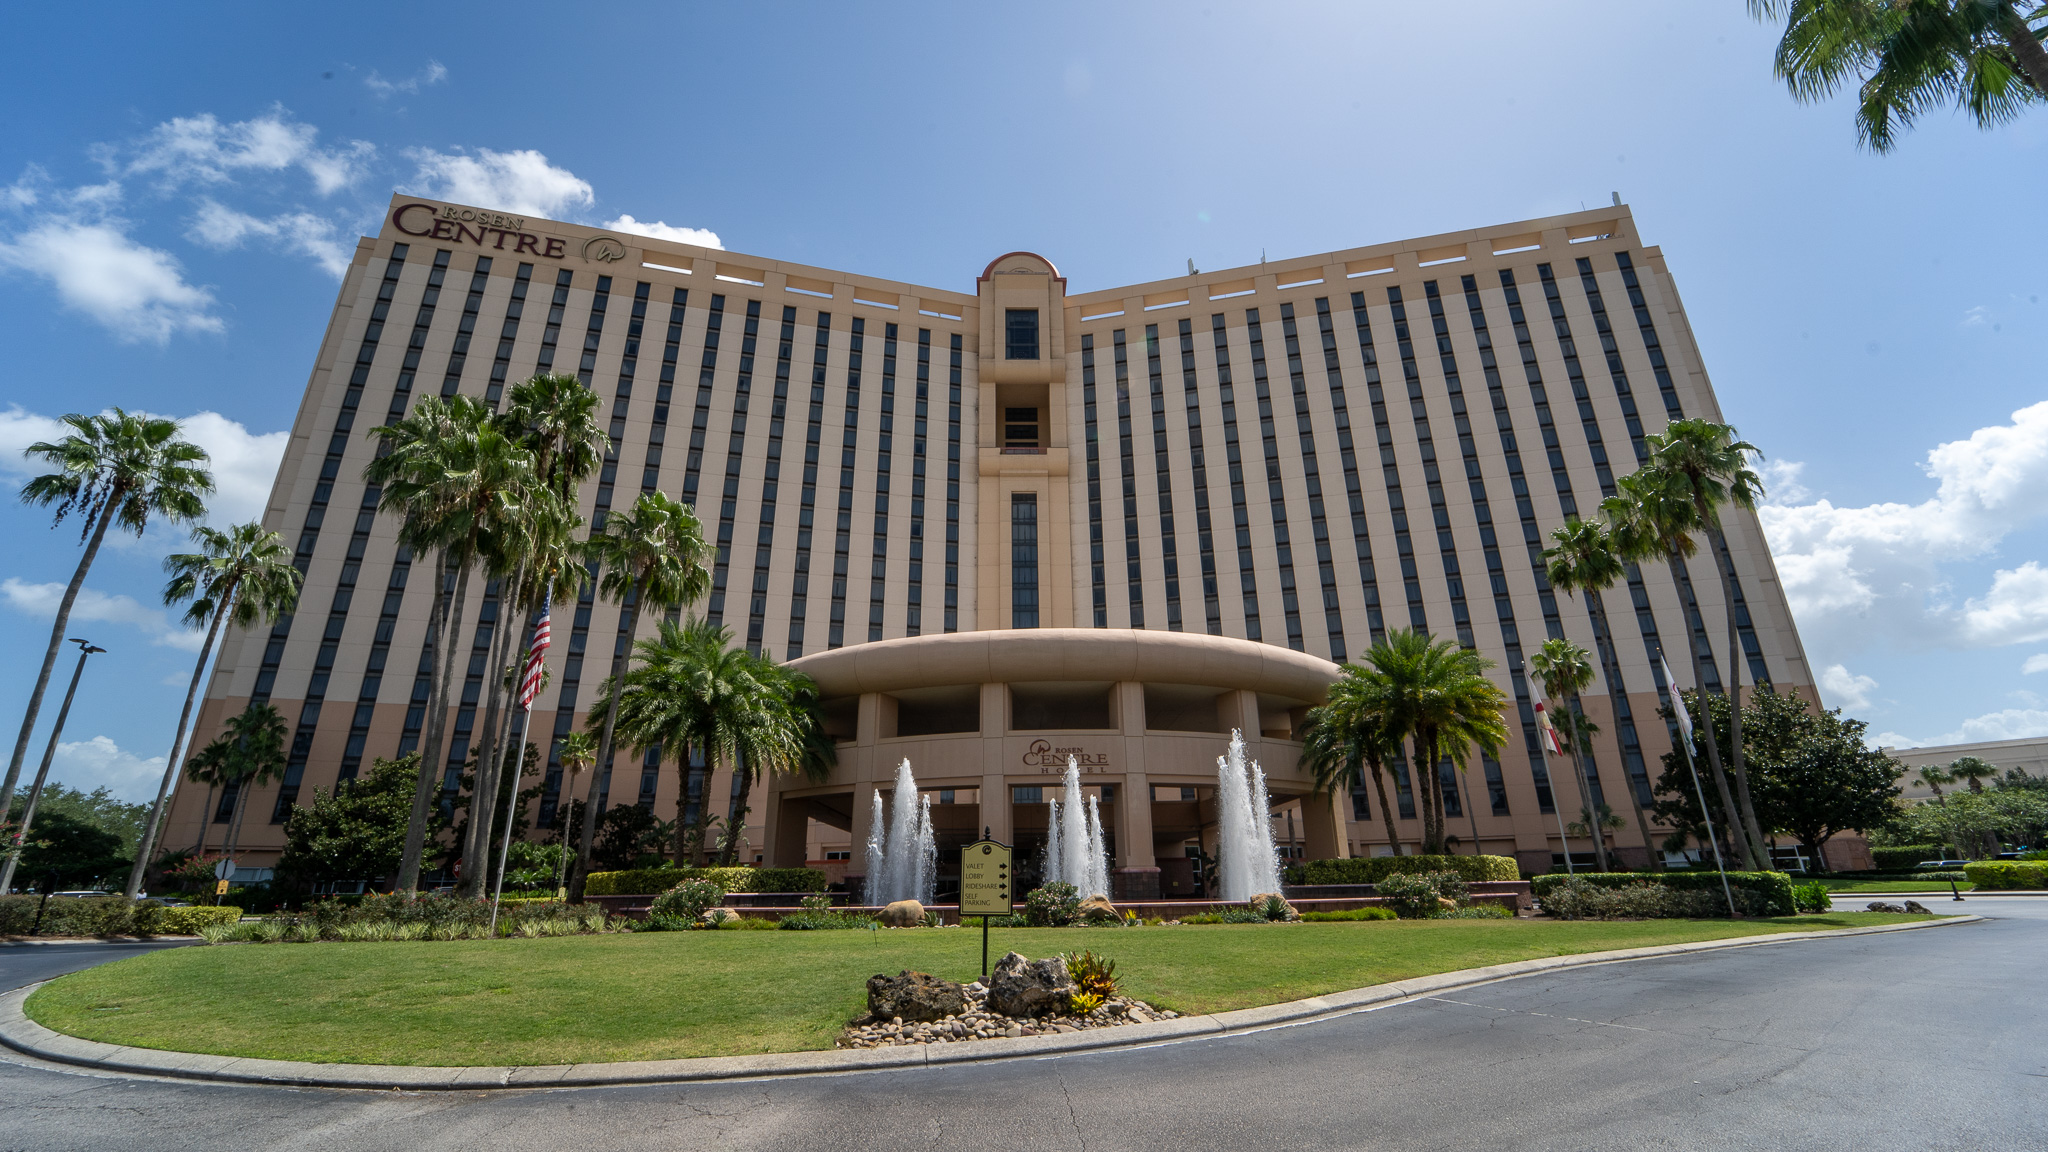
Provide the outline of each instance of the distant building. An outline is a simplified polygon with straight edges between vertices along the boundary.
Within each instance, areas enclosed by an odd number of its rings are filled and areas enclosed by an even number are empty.
[[[288,772],[256,797],[243,839],[255,864],[269,863],[289,806],[419,744],[427,691],[422,649],[431,590],[360,478],[374,448],[364,429],[401,417],[417,395],[500,396],[535,371],[574,372],[605,397],[616,451],[582,493],[589,520],[657,489],[695,505],[718,551],[711,595],[691,610],[731,627],[737,642],[797,664],[821,683],[842,756],[829,783],[776,782],[755,792],[751,854],[766,862],[859,871],[873,793],[910,757],[947,846],[986,829],[1031,853],[1044,825],[1043,788],[1074,754],[1103,805],[1119,895],[1184,891],[1214,827],[1214,759],[1237,728],[1268,772],[1283,851],[1314,858],[1390,851],[1374,792],[1319,797],[1296,765],[1298,724],[1335,675],[1390,629],[1419,628],[1478,649],[1513,703],[1511,746],[1446,780],[1458,850],[1511,854],[1534,870],[1550,866],[1582,801],[1541,756],[1524,659],[1548,635],[1595,646],[1584,603],[1546,585],[1540,551],[1569,516],[1590,516],[1670,419],[1721,416],[1671,274],[1622,206],[1079,293],[1043,256],[1016,251],[987,262],[966,291],[933,288],[452,204],[396,197],[379,236],[360,241],[315,362],[264,522],[292,540],[307,578],[299,612],[270,630],[229,636],[198,726],[202,742],[251,701],[270,701],[295,727]],[[1613,657],[1584,704],[1601,731],[1586,786],[1631,824],[1611,838],[1626,860],[1647,856],[1627,793],[1645,801],[1668,737],[1657,651],[1689,682],[1688,639],[1710,638],[1725,660],[1723,601],[1704,551],[1679,578],[1650,563],[1607,592]],[[1818,696],[1756,517],[1731,510],[1722,565],[1736,577],[1745,679]],[[613,603],[557,604],[551,681],[532,722],[548,766],[531,817],[549,827],[564,802],[550,738],[582,724],[620,633]],[[649,804],[662,817],[729,808],[731,773],[625,748],[602,774],[604,802]],[[456,641],[464,658],[445,754],[449,781],[477,745],[496,590],[477,583]],[[184,789],[166,843],[220,842],[231,799]],[[1404,766],[1394,792],[1399,837],[1412,849],[1421,835]]]
[[[1932,789],[1917,778],[1917,769],[1924,766],[1945,767],[1961,757],[1974,756],[1993,764],[2003,771],[2018,768],[2033,776],[2048,777],[2048,736],[2021,739],[1906,748],[1885,748],[1884,752],[1907,765],[1908,769],[1901,777],[1902,799],[1908,802],[1920,802],[1932,798]]]

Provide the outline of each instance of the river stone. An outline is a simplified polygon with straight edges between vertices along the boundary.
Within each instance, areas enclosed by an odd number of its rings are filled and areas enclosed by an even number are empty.
[[[960,984],[924,973],[905,970],[896,977],[879,974],[872,976],[867,983],[869,1013],[872,1019],[923,1023],[938,1021],[966,1010],[965,988]]]
[[[915,927],[921,924],[925,914],[925,910],[919,901],[913,899],[893,902],[886,906],[878,918],[885,927]]]
[[[1033,961],[1013,951],[1004,955],[993,968],[989,981],[988,1007],[994,1012],[1011,1017],[1033,1017],[1066,1012],[1076,988],[1064,961],[1059,956]]]

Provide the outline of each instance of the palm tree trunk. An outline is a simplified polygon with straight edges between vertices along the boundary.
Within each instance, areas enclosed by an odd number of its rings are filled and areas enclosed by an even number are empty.
[[[1595,627],[1596,646],[1615,706],[1616,740],[1617,753],[1621,758],[1625,785],[1643,842],[1649,867],[1653,870],[1663,871],[1662,856],[1652,842],[1649,822],[1633,779],[1629,772],[1626,755],[1622,748],[1619,727],[1621,703],[1626,699],[1626,689],[1621,674],[1610,625],[1604,606],[1604,599],[1596,590],[1585,588],[1582,594]]]
[[[1740,645],[1734,593],[1734,575],[1722,565],[1725,541],[1719,529],[1708,532],[1716,573],[1722,588],[1727,625],[1731,677],[1729,691],[1732,768],[1736,786],[1736,795],[1746,834],[1756,848],[1758,870],[1770,868],[1771,863],[1763,846],[1765,842],[1755,811],[1748,780],[1742,742],[1740,686],[1746,655]]]
[[[1723,824],[1726,828],[1734,854],[1745,870],[1754,870],[1752,847],[1740,823],[1740,810],[1736,805],[1721,759],[1718,736],[1712,719],[1704,685],[1704,660],[1694,639],[1691,618],[1684,611],[1684,605],[1681,599],[1682,620],[1695,678],[1695,686],[1700,715],[1695,729],[1704,728],[1710,772],[1724,806]],[[1673,549],[1667,555],[1675,587],[1680,584],[1680,571],[1677,551]],[[1676,693],[1679,689],[1673,684],[1671,691]]]
[[[1376,760],[1371,763],[1374,784],[1376,788],[1384,825],[1388,835],[1393,856],[1403,855],[1401,842],[1395,821],[1393,809],[1390,805],[1384,777],[1384,766]]]
[[[143,833],[124,893],[126,899],[136,899],[154,849],[167,800],[177,779],[181,753],[196,700],[203,681],[203,674],[224,620],[230,612],[237,589],[231,585],[214,616],[196,663],[159,790]]]
[[[523,564],[509,586],[501,581],[496,626],[487,660],[488,688],[477,758],[478,762],[464,844],[462,888],[466,891],[478,891],[491,858],[492,832],[495,818],[509,708],[501,716],[500,709],[504,702],[503,671],[511,639],[520,630],[513,627],[513,594],[523,579]]]
[[[1579,698],[1574,695],[1564,701],[1571,730],[1571,743],[1572,769],[1582,801],[1584,815],[1592,841],[1598,870],[1602,872],[1612,871],[1604,843],[1604,831],[1599,825],[1597,809],[1583,760],[1585,736],[1583,712]]]
[[[1441,816],[1435,801],[1436,769],[1434,752],[1435,742],[1433,733],[1419,732],[1414,741],[1413,781],[1416,798],[1422,814],[1424,838],[1423,854],[1441,854]]]
[[[679,868],[688,866],[689,862],[686,858],[689,832],[686,814],[691,768],[691,749],[685,744],[676,750],[679,769],[679,787],[675,809],[674,864]]]
[[[69,617],[109,526],[126,492],[126,486],[117,485],[107,496],[102,512],[58,607],[45,656],[42,662],[4,778],[0,783],[0,821],[9,812],[26,754],[68,625]]]
[[[422,748],[415,790],[401,862],[393,888],[394,892],[416,892],[429,808],[433,791],[439,779],[435,763],[438,756],[439,732],[438,714],[444,710],[442,695],[443,677],[433,675],[429,682],[429,694],[423,721],[428,745]],[[435,581],[430,623],[431,652],[438,655],[452,650],[447,604],[447,580],[450,549],[438,550],[434,567]]]
[[[203,856],[205,843],[212,819],[213,805],[213,798],[216,788],[215,783],[209,782],[206,800],[201,812],[199,837],[194,849],[196,855]]]
[[[2048,52],[2030,29],[2025,19],[2018,12],[2009,10],[2001,22],[2001,30],[2016,60],[2037,92],[2048,95]]]
[[[233,808],[231,815],[227,840],[223,850],[223,856],[231,861],[239,842],[239,835],[243,817],[246,812],[248,794],[251,788],[253,778],[246,776],[235,782],[237,789]],[[228,878],[232,881],[232,871]]]
[[[742,758],[735,757],[734,771],[739,774],[739,791],[732,799],[727,820],[728,830],[725,849],[720,860],[723,866],[733,866],[737,861],[740,834],[744,830],[746,818],[750,811],[750,797],[755,777]]]
[[[586,793],[576,871],[571,881],[570,903],[581,903],[592,856],[600,791],[607,780],[614,744],[615,727],[625,674],[637,636],[638,622],[648,583],[644,578],[636,584],[632,602],[621,607],[627,615],[627,632],[624,643],[615,655],[612,666],[610,700],[599,744],[598,755]]]

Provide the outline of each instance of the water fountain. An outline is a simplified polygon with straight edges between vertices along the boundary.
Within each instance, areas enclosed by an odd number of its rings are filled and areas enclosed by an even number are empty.
[[[1064,780],[1063,796],[1048,797],[1048,836],[1043,873],[1044,882],[1063,881],[1073,885],[1081,896],[1108,895],[1109,886],[1106,842],[1101,825],[1098,797],[1088,797],[1084,808],[1077,759],[1070,756]]]
[[[1266,780],[1257,762],[1246,763],[1244,742],[1240,731],[1233,729],[1226,756],[1218,758],[1218,848],[1217,875],[1221,898],[1227,901],[1244,901],[1256,894],[1280,891],[1279,865],[1272,835]]]
[[[931,820],[929,797],[920,797],[909,759],[904,759],[897,770],[892,801],[886,822],[880,791],[874,794],[870,832],[866,847],[867,881],[866,902],[873,905],[913,899],[928,905],[935,900],[937,853]]]

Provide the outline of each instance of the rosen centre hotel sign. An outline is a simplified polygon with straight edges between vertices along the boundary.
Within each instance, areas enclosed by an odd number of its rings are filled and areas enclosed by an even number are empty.
[[[295,729],[284,780],[259,788],[243,838],[259,864],[279,847],[288,808],[417,745],[424,720],[423,640],[431,592],[362,481],[370,427],[401,417],[420,396],[466,394],[498,404],[507,386],[542,371],[575,373],[601,395],[615,448],[581,496],[588,521],[655,489],[694,505],[717,549],[710,595],[691,610],[728,626],[738,642],[804,669],[821,685],[840,764],[825,784],[783,779],[755,791],[747,842],[761,862],[857,872],[873,798],[906,757],[929,792],[946,863],[986,831],[1027,873],[1045,836],[1045,796],[1072,756],[1102,805],[1118,895],[1192,892],[1195,853],[1213,838],[1215,761],[1235,728],[1268,773],[1279,841],[1307,858],[1388,851],[1376,795],[1318,795],[1298,766],[1297,726],[1346,662],[1391,629],[1419,628],[1477,649],[1513,705],[1508,749],[1449,778],[1458,844],[1548,867],[1579,794],[1540,753],[1525,659],[1549,635],[1596,647],[1583,602],[1547,587],[1539,553],[1551,530],[1596,505],[1641,458],[1643,437],[1679,417],[1722,418],[1662,252],[1642,242],[1624,206],[1079,292],[1047,257],[1012,251],[982,265],[963,292],[458,205],[396,197],[378,237],[361,239],[318,352],[264,521],[292,542],[308,578],[297,613],[274,628],[232,634],[208,690],[199,739],[256,700],[276,705]],[[1587,774],[1595,796],[1631,821],[1612,841],[1626,858],[1645,852],[1631,813],[1669,744],[1654,653],[1726,631],[1705,553],[1675,580],[1661,563],[1640,568],[1606,596],[1614,634],[1585,707],[1601,731]],[[582,724],[622,632],[615,603],[557,604],[550,680],[532,719],[546,771],[529,816],[545,830],[565,803],[554,739]],[[1756,520],[1738,510],[1726,523],[1746,677],[1811,694],[1813,681]],[[625,747],[603,771],[605,804],[646,804],[663,819],[731,808],[731,772]],[[450,703],[449,781],[480,739],[485,654],[500,618],[493,589],[477,582],[456,639],[467,675]],[[169,843],[219,842],[227,802],[190,789],[177,799]],[[1395,831],[1412,847],[1420,835],[1402,769]]]

